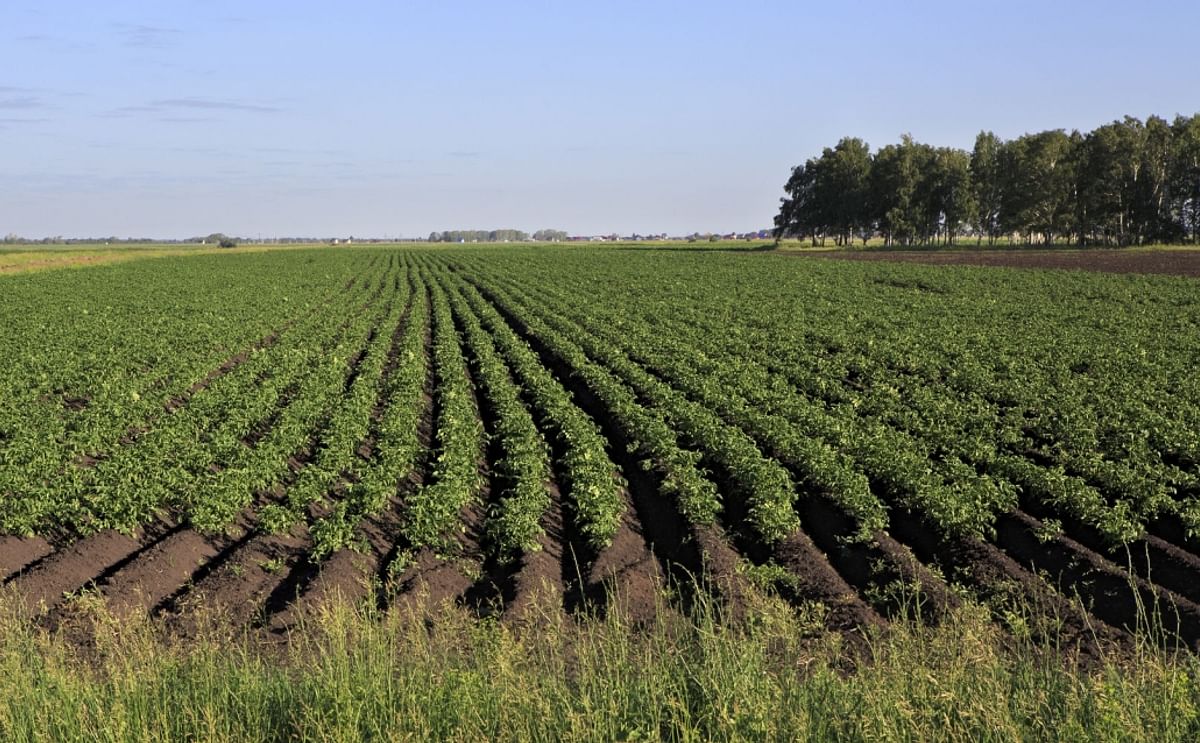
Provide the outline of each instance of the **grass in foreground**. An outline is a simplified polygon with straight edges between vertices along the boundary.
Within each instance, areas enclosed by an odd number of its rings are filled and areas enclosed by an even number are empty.
[[[511,628],[449,610],[430,623],[343,608],[315,617],[282,648],[214,626],[201,640],[171,643],[149,623],[115,623],[94,608],[95,644],[85,649],[36,629],[8,601],[0,628],[0,738],[9,741],[47,740],[127,741],[430,740],[966,740],[1145,741],[1195,740],[1200,734],[1200,666],[1193,655],[1174,656],[1148,647],[1133,658],[1113,659],[1087,671],[1071,667],[1056,650],[1008,640],[979,607],[969,607],[936,628],[910,623],[869,639],[867,657],[849,671],[839,637],[815,634],[813,618],[767,603],[747,629],[730,629],[704,610],[691,622],[665,611],[653,629],[633,629],[618,619],[549,621],[533,629]]]

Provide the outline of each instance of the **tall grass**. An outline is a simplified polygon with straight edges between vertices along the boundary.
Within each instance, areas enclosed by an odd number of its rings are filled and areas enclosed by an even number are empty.
[[[652,627],[632,627],[617,614],[579,621],[550,614],[535,624],[515,628],[448,609],[431,618],[388,616],[344,606],[312,617],[283,644],[212,624],[196,639],[181,643],[150,622],[115,622],[96,606],[81,609],[69,633],[40,631],[8,601],[0,620],[0,739],[7,741],[108,741],[611,740],[1160,741],[1200,739],[1200,665],[1191,654],[1172,655],[1151,645],[1084,669],[1065,661],[1062,652],[1002,633],[979,606],[967,606],[936,627],[909,621],[855,643],[817,631],[820,610],[799,613],[767,600],[744,626],[728,626],[704,603],[687,620],[667,608]]]

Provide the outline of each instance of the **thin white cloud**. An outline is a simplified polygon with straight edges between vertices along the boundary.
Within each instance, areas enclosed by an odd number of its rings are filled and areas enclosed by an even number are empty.
[[[118,32],[124,46],[136,48],[166,48],[173,45],[182,33],[179,29],[138,24],[123,24],[118,27]]]
[[[32,110],[45,108],[46,106],[40,99],[35,96],[26,95],[0,99],[0,110]]]
[[[267,105],[193,97],[181,98],[163,99],[152,101],[150,105],[162,109],[222,110],[227,111],[262,113],[277,113],[283,110],[279,108]]]

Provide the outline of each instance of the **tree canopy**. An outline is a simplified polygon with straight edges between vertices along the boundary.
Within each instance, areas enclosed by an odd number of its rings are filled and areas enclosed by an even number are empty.
[[[432,232],[429,237],[429,242],[523,242],[529,239],[528,233],[514,229],[501,229],[497,230],[450,230],[439,232]]]
[[[1001,237],[1047,244],[1064,240],[1083,245],[1133,245],[1157,242],[1200,241],[1200,115],[1177,116],[1173,122],[1153,115],[1144,122],[1131,116],[1084,133],[1048,130],[1005,141],[985,130],[978,135],[971,151],[919,143],[909,135],[872,153],[864,141],[848,137],[792,169],[775,222],[777,236],[811,238],[815,245],[831,237],[838,246],[880,235],[887,244],[952,244],[964,233],[993,242]]]

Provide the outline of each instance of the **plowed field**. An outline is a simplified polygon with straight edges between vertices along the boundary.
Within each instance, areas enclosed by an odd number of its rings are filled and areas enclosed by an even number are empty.
[[[567,615],[604,606],[614,589],[635,619],[651,619],[664,595],[684,611],[693,576],[737,618],[749,610],[749,592],[772,589],[799,607],[821,603],[828,630],[852,635],[917,611],[933,621],[968,595],[984,600],[1004,622],[1014,607],[1049,618],[1071,645],[1121,644],[1149,613],[1189,647],[1200,642],[1200,422],[1200,287],[1187,279],[1039,271],[1023,273],[686,252],[508,248],[467,250],[335,250],[167,258],[75,271],[3,278],[0,377],[0,544],[0,579],[58,623],[82,589],[100,595],[117,615],[150,614],[186,637],[198,608],[216,607],[265,632],[282,632],[323,601],[351,599],[393,611],[432,599],[520,621],[549,604]]]

